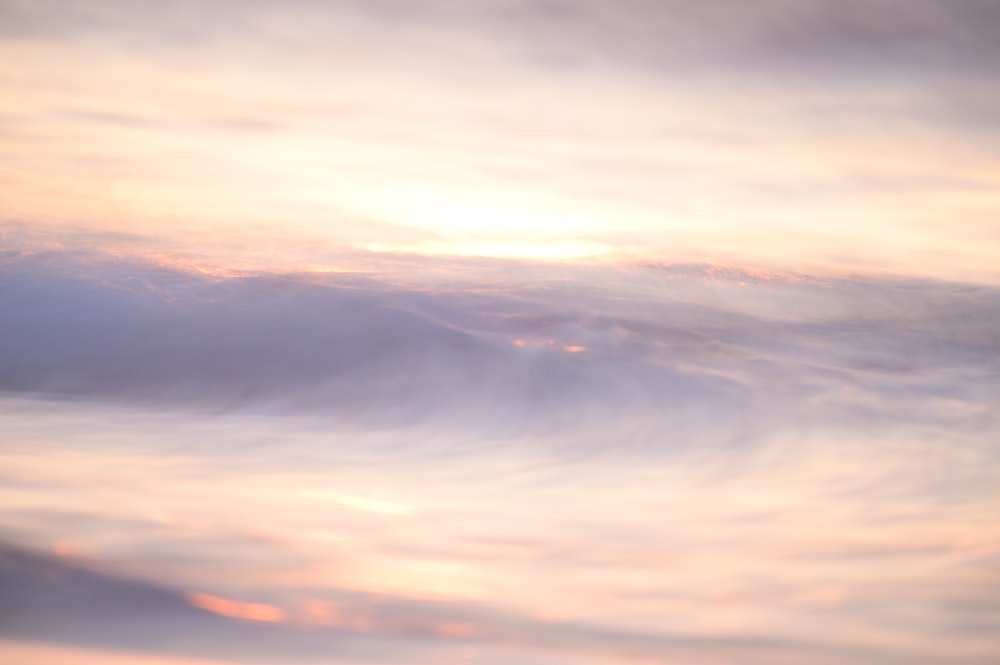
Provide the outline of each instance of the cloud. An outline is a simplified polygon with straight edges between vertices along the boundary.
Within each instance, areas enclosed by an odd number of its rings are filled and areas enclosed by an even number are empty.
[[[248,663],[286,662],[288,657],[300,662],[315,662],[333,652],[344,658],[356,657],[367,650],[357,645],[364,642],[349,635],[317,635],[293,630],[280,624],[266,624],[247,619],[231,618],[241,612],[220,612],[202,607],[210,603],[197,601],[209,596],[195,596],[195,601],[181,592],[153,584],[118,578],[4,544],[0,549],[0,577],[4,581],[0,593],[1,631],[6,638],[83,647],[235,660]],[[379,648],[368,650],[378,656]],[[240,604],[228,601],[234,607]]]
[[[336,20],[354,19],[388,32],[473,30],[501,42],[527,43],[538,52],[582,58],[605,57],[665,64],[672,58],[697,62],[721,56],[725,65],[752,64],[754,57],[762,57],[769,65],[828,66],[866,60],[910,68],[937,62],[989,67],[995,63],[997,27],[1000,15],[990,0],[966,0],[960,3],[944,3],[934,0],[796,0],[767,0],[746,5],[717,1],[692,4],[674,0],[632,0],[615,4],[600,0],[531,2],[520,0],[492,0],[469,5],[448,0],[361,2],[355,0],[321,3],[303,1],[276,6],[273,2],[220,2],[208,8],[198,3],[182,2],[153,6],[112,0],[76,3],[58,14],[46,9],[45,3],[5,3],[6,24],[14,35],[52,36],[132,28],[148,39],[157,36],[186,41],[228,37],[237,32],[279,35],[282,24],[270,28],[263,19],[280,17],[312,20],[312,26],[296,24],[308,34],[334,31]]]
[[[515,295],[483,298],[413,290],[264,275],[216,279],[146,265],[103,260],[91,265],[53,254],[8,263],[1,296],[10,314],[3,333],[5,353],[0,361],[0,380],[5,389],[77,396],[172,401],[225,406],[272,403],[293,409],[347,417],[370,416],[381,422],[412,422],[437,415],[502,428],[505,423],[538,423],[606,418],[626,405],[664,403],[680,423],[705,411],[709,399],[713,404],[738,403],[743,389],[734,381],[679,369],[674,362],[651,367],[615,350],[627,334],[611,321],[587,323],[585,310],[546,311],[537,304],[522,304]]]
[[[4,544],[0,546],[0,614],[0,635],[12,639],[120,651],[231,660],[244,663],[317,662],[429,662],[432,657],[448,654],[448,644],[502,644],[508,649],[542,653],[538,663],[559,663],[561,654],[586,654],[603,658],[623,657],[644,658],[656,663],[698,654],[709,662],[725,662],[726,654],[739,653],[743,662],[825,662],[834,653],[844,663],[863,662],[879,651],[760,638],[686,637],[609,630],[563,622],[551,623],[462,605],[346,595],[342,601],[313,599],[292,611],[264,603],[236,600],[199,592],[183,592],[159,585],[125,579],[87,567]],[[466,648],[463,652],[473,662],[486,662]]]
[[[0,167],[7,198],[4,215],[64,226],[130,229],[139,218],[150,231],[195,245],[267,247],[270,260],[286,253],[297,236],[314,246],[407,248],[411,251],[549,257],[614,256],[720,257],[726,261],[845,267],[995,281],[996,160],[995,11],[983,2],[851,2],[680,3],[676,2],[290,3],[76,3],[70,8],[30,3],[4,3],[13,34],[0,42],[7,68],[1,83],[12,101],[4,139],[11,155]]]
[[[998,296],[993,289],[930,283],[784,280],[781,275],[680,266],[609,273],[625,298],[611,299],[599,288],[553,282],[496,289],[403,287],[349,274],[311,276],[252,274],[219,278],[124,258],[54,253],[8,258],[0,269],[0,299],[7,314],[0,357],[0,382],[5,390],[146,401],[164,400],[220,408],[251,404],[399,424],[438,418],[479,427],[553,426],[557,423],[607,421],[617,410],[644,415],[655,432],[670,430],[678,442],[694,436],[739,437],[751,418],[781,418],[770,405],[800,403],[800,418],[846,418],[891,423],[912,410],[917,421],[947,423],[971,416],[958,406],[984,404],[996,388],[982,379],[996,361]],[[559,268],[551,268],[546,278],[558,280]]]
[[[227,658],[245,662],[314,662],[332,652],[350,658],[440,662],[448,650],[465,644],[486,663],[503,645],[547,665],[588,653],[611,661],[625,657],[753,662],[867,662],[899,656],[915,662],[985,655],[996,542],[981,526],[995,510],[998,344],[1000,294],[990,286],[884,278],[810,276],[705,264],[563,266],[380,255],[353,272],[281,274],[200,268],[129,251],[88,249],[41,246],[6,253],[0,263],[0,363],[5,429],[3,490],[11,506],[0,523],[7,538],[60,552],[63,562],[17,563],[0,597],[18,618],[10,637],[149,652]],[[152,590],[118,583],[126,573],[158,581]],[[137,628],[122,638],[112,617],[133,617]],[[869,646],[866,630],[879,634],[884,650]]]

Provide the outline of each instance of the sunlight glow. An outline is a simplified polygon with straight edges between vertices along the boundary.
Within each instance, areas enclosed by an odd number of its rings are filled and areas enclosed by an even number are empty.
[[[559,216],[534,214],[482,207],[446,205],[441,207],[435,216],[436,225],[449,230],[472,230],[470,231],[508,234],[512,232],[550,232],[554,231],[579,233],[591,225],[582,220]]]
[[[300,490],[299,496],[310,499],[329,500],[351,508],[372,512],[391,515],[407,515],[413,513],[413,508],[403,503],[359,496],[342,494],[321,489]]]
[[[596,243],[515,243],[499,242],[454,243],[435,242],[410,245],[390,245],[378,243],[359,244],[358,248],[377,253],[391,253],[414,254],[432,256],[450,256],[481,257],[544,261],[549,260],[557,261],[597,257],[609,253],[610,247]]]

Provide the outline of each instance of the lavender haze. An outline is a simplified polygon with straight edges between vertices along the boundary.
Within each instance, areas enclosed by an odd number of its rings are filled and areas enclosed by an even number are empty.
[[[994,665],[1000,657],[1000,5],[989,0],[763,0],[752,2],[497,0],[244,1],[0,0],[0,661],[38,665],[432,665],[853,665]]]

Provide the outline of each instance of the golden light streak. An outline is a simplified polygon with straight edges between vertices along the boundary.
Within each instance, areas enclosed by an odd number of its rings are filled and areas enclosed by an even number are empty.
[[[543,229],[549,232],[554,230],[579,232],[593,225],[578,220],[552,215],[544,215],[472,206],[445,205],[440,207],[435,216],[437,225],[450,230],[471,230],[477,232],[489,232],[509,234],[513,232],[536,231]]]
[[[337,501],[341,504],[350,507],[373,512],[396,515],[404,515],[413,513],[412,508],[400,503],[363,497],[345,495],[337,496]]]
[[[555,261],[600,257],[610,252],[610,248],[602,244],[585,242],[573,243],[516,243],[497,240],[488,242],[452,243],[435,242],[408,245],[400,244],[365,243],[359,244],[358,248],[377,253],[395,253],[434,256],[481,257],[522,260]]]
[[[343,494],[321,489],[300,490],[299,496],[303,498],[329,500],[351,508],[372,512],[390,515],[408,515],[414,512],[412,507],[402,503],[362,496]]]

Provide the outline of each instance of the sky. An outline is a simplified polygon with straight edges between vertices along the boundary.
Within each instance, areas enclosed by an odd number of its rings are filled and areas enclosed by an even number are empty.
[[[0,4],[3,117],[2,213],[8,221],[51,229],[140,232],[224,260],[237,250],[253,260],[298,266],[309,251],[353,250],[536,259],[710,261],[825,272],[849,270],[997,282],[998,151],[1000,16],[993,0],[887,0],[722,2],[551,0],[265,2],[6,1]]]
[[[1000,22],[1000,5],[990,0],[707,0],[490,0],[0,1],[0,660],[31,665],[365,665],[379,663],[478,665],[843,665],[877,663],[985,665],[1000,659]]]

